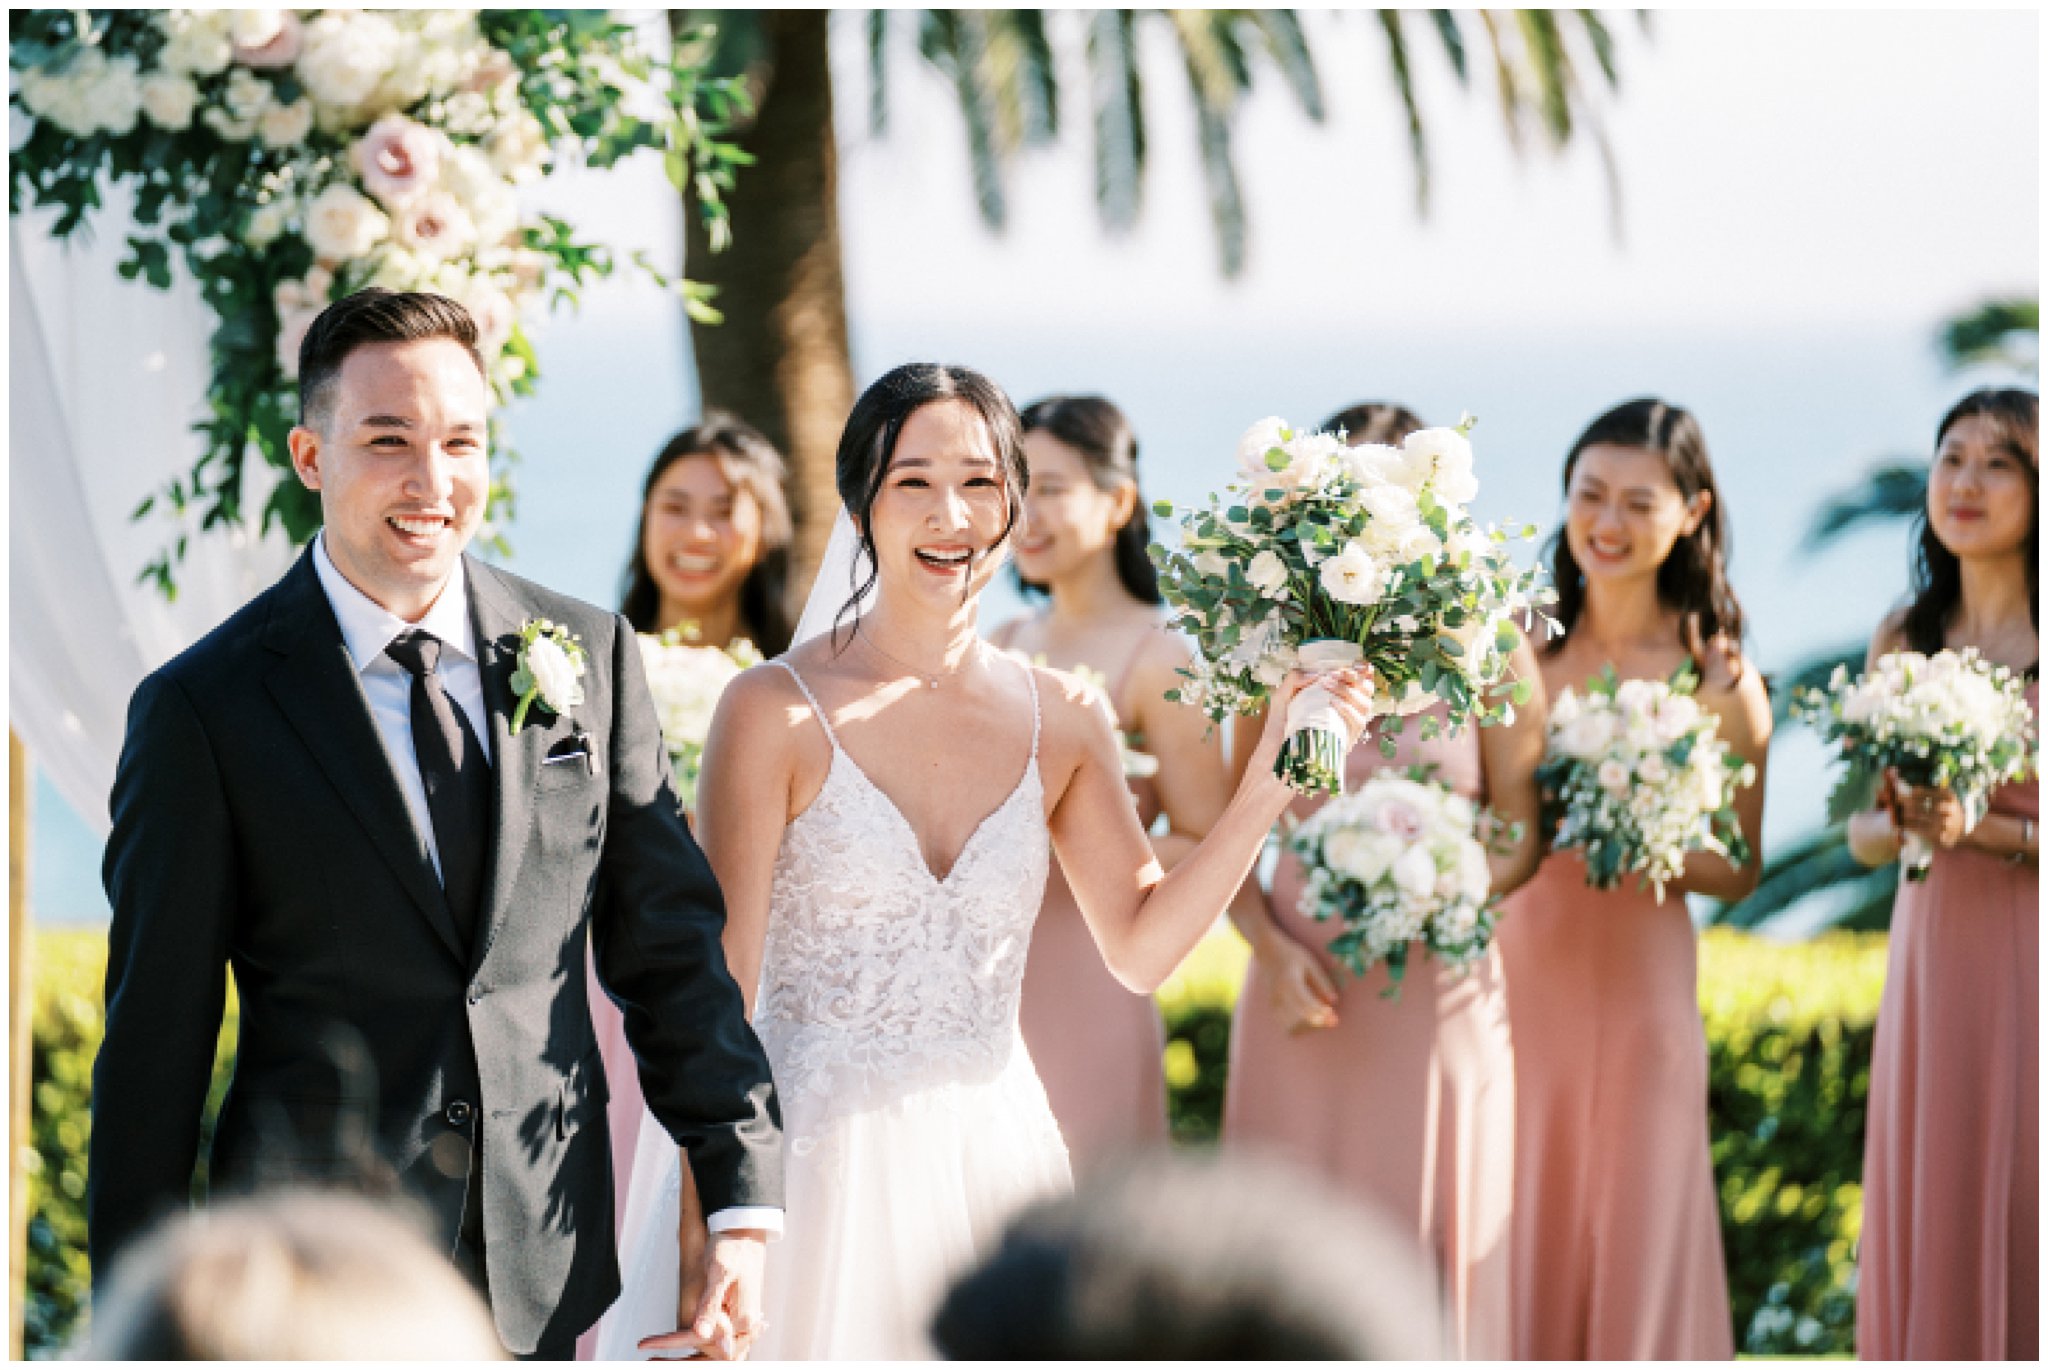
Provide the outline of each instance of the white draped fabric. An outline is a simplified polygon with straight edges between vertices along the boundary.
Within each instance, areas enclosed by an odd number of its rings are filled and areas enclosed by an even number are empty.
[[[189,645],[284,571],[293,553],[280,534],[192,535],[174,603],[137,575],[177,530],[164,514],[131,519],[136,504],[197,459],[202,442],[191,426],[204,415],[212,314],[182,271],[169,292],[120,278],[116,270],[125,243],[124,197],[115,191],[91,223],[91,234],[60,243],[47,233],[52,216],[32,212],[10,221],[9,390],[9,722],[73,809],[102,834],[130,696],[144,675]],[[245,507],[259,514],[272,482],[267,467],[251,474]]]

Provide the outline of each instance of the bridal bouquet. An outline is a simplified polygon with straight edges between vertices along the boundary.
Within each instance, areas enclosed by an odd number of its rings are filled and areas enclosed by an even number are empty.
[[[1567,688],[1551,706],[1545,758],[1537,770],[1555,850],[1576,849],[1583,855],[1594,889],[1613,889],[1625,874],[1638,873],[1652,885],[1661,904],[1666,882],[1679,878],[1688,852],[1713,851],[1739,866],[1751,857],[1733,805],[1734,790],[1755,782],[1755,770],[1717,737],[1719,719],[1693,699],[1698,677],[1688,667],[1668,682],[1617,679],[1611,667],[1582,694]]]
[[[2033,765],[2034,719],[2020,678],[1968,648],[1927,655],[1903,650],[1883,656],[1869,673],[1850,679],[1846,668],[1838,666],[1826,690],[1809,690],[1794,704],[1795,715],[1815,725],[1827,740],[1840,742],[1847,768],[1829,800],[1831,821],[1872,806],[1883,771],[1895,767],[1911,785],[1947,788],[1955,792],[1972,827],[1982,819],[1994,789],[2025,776]],[[1904,869],[1908,880],[1924,880],[1933,854],[1918,834],[1904,836]]]
[[[1471,801],[1420,769],[1378,771],[1356,792],[1331,801],[1294,827],[1286,841],[1308,872],[1300,907],[1304,915],[1341,926],[1328,949],[1360,978],[1374,965],[1385,961],[1391,985],[1387,997],[1397,997],[1412,943],[1419,943],[1443,964],[1462,968],[1482,957],[1492,939],[1499,903],[1490,893],[1489,843],[1513,835]]]
[[[1346,446],[1340,434],[1298,431],[1271,417],[1253,426],[1238,443],[1239,474],[1219,495],[1181,515],[1179,549],[1151,548],[1177,625],[1195,637],[1199,662],[1171,697],[1197,703],[1214,720],[1257,712],[1291,669],[1327,670],[1366,661],[1392,720],[1382,736],[1382,752],[1391,755],[1401,718],[1443,702],[1453,732],[1471,721],[1499,722],[1530,695],[1526,681],[1499,699],[1516,633],[1512,622],[1553,598],[1538,571],[1518,569],[1506,552],[1507,533],[1479,529],[1465,509],[1478,492],[1466,424],[1416,431],[1400,446]],[[1313,685],[1295,697],[1277,772],[1303,794],[1335,794],[1342,789],[1344,734],[1328,694]],[[1438,729],[1433,717],[1423,722],[1426,737]],[[1159,516],[1173,517],[1172,505],[1160,503]]]
[[[677,791],[684,809],[694,809],[705,740],[718,699],[734,677],[763,660],[752,644],[739,640],[725,649],[686,644],[675,629],[660,635],[640,634],[640,647],[663,738],[671,759]]]

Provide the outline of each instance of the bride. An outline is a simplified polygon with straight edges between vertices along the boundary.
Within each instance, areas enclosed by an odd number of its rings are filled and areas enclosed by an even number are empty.
[[[1154,990],[1210,927],[1249,872],[1291,793],[1272,773],[1287,710],[1276,707],[1239,790],[1205,842],[1163,876],[1128,798],[1113,723],[1076,680],[988,648],[977,633],[977,597],[998,571],[1027,480],[1018,416],[1000,388],[968,368],[913,363],[883,376],[854,405],[838,448],[836,479],[845,510],[791,651],[735,680],[720,702],[703,762],[697,832],[727,901],[726,955],[774,1068],[786,1135],[787,1234],[769,1247],[763,1309],[731,1307],[731,1349],[776,1359],[929,1357],[927,1323],[951,1279],[986,1251],[1019,1208],[1070,1186],[1067,1153],[1017,1029],[1020,979],[1054,848],[1109,968],[1134,991]],[[622,1246],[625,1291],[601,1325],[600,1358],[695,1345],[677,1326],[680,1169],[675,1148],[656,1142],[638,1160]],[[1361,670],[1325,678],[1355,738],[1369,719],[1369,683]],[[1304,682],[1294,677],[1278,693],[1282,705]]]

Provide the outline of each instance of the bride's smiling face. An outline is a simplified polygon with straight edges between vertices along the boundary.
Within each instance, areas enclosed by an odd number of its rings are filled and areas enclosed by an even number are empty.
[[[941,400],[919,407],[904,421],[887,471],[870,513],[870,529],[877,556],[880,582],[886,595],[901,595],[951,612],[980,592],[999,570],[1010,510],[997,445],[977,410],[965,401]]]

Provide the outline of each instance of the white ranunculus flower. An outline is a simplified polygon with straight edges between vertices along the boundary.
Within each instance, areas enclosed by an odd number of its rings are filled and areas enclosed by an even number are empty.
[[[314,112],[313,101],[302,98],[287,104],[274,104],[263,112],[257,121],[258,135],[263,145],[275,149],[284,149],[297,146],[305,141],[312,129]]]
[[[1336,555],[1323,563],[1319,569],[1319,579],[1323,590],[1333,598],[1344,603],[1362,605],[1375,603],[1386,588],[1386,571],[1367,550],[1356,542],[1352,542]]]
[[[557,715],[564,715],[584,701],[579,668],[562,646],[551,637],[543,635],[536,638],[526,649],[525,662],[539,692],[540,702]]]
[[[1412,900],[1420,901],[1428,899],[1434,894],[1437,877],[1435,862],[1426,847],[1418,844],[1407,847],[1392,864],[1392,875],[1396,886]]]
[[[1255,476],[1262,476],[1270,472],[1266,457],[1269,450],[1283,445],[1288,428],[1284,420],[1277,417],[1269,417],[1259,421],[1246,430],[1239,440],[1236,452],[1237,464],[1242,471]]]
[[[1661,786],[1670,776],[1669,765],[1660,753],[1652,752],[1641,758],[1635,769],[1636,776],[1647,786]]]
[[[1288,572],[1285,563],[1277,554],[1270,550],[1262,550],[1252,560],[1245,570],[1246,577],[1252,586],[1268,597],[1273,597],[1287,586]]]
[[[156,126],[171,131],[181,131],[191,127],[198,96],[196,84],[185,76],[158,71],[142,79],[140,91],[141,110]]]
[[[403,52],[404,44],[398,29],[383,15],[358,11],[326,11],[306,27],[303,46],[295,68],[304,87],[319,104],[350,110],[369,101]]]
[[[317,256],[328,261],[346,262],[363,256],[386,237],[390,229],[389,219],[368,197],[348,185],[334,184],[321,191],[306,209],[305,236]]]
[[[260,250],[276,240],[289,224],[291,207],[288,201],[278,198],[260,205],[252,212],[242,235],[244,243],[252,249]]]

